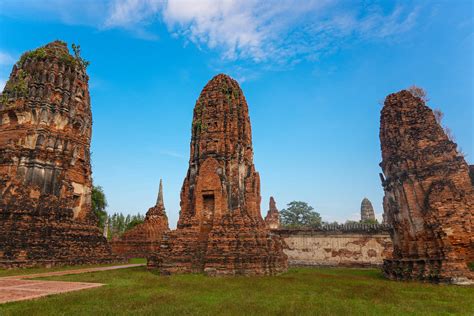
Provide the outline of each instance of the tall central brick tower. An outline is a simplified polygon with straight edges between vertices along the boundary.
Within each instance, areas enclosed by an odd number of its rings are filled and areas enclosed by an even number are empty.
[[[287,268],[287,258],[283,253],[281,240],[268,231],[260,213],[260,179],[253,163],[251,128],[247,104],[242,91],[236,81],[225,75],[221,74],[216,76],[204,87],[194,109],[189,167],[181,192],[181,209],[177,230],[165,235],[160,253],[150,256],[148,266],[152,268],[157,268],[164,273],[187,272],[205,272],[209,274],[273,274],[283,271]]]

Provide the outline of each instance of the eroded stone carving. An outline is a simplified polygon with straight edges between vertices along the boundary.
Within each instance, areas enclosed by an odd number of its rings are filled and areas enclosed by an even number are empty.
[[[204,272],[211,275],[224,274],[267,275],[285,271],[287,267],[287,259],[283,252],[282,240],[268,231],[260,213],[260,180],[253,163],[253,154],[250,122],[246,100],[237,82],[229,77],[221,74],[214,77],[204,88],[195,106],[193,120],[189,167],[181,192],[181,212],[176,230],[164,235],[160,251],[147,259],[149,269],[157,268],[162,273]]]
[[[393,226],[392,237],[394,247],[393,258],[384,261],[384,274],[391,279],[416,279],[434,282],[468,283],[474,281],[474,277],[467,267],[468,261],[473,261],[474,237],[473,223],[474,205],[474,194],[467,164],[462,156],[456,151],[456,144],[449,140],[442,128],[436,121],[432,110],[426,106],[422,100],[404,90],[387,97],[381,113],[380,136],[383,160],[381,164],[383,185],[385,191],[384,206],[386,218],[389,224]]]
[[[97,227],[97,221],[91,209],[91,188],[92,184],[90,159],[91,115],[88,87],[88,78],[82,64],[70,54],[64,42],[56,41],[34,51],[25,53],[14,67],[0,99],[0,232],[0,266],[22,266],[108,262],[118,259],[111,255],[111,250]],[[70,77],[75,86],[82,86],[83,94],[70,99],[64,107],[59,107],[64,95],[74,96],[74,92],[56,84],[54,78],[60,75],[63,64],[72,70]],[[80,130],[72,123],[79,120],[86,122]]]

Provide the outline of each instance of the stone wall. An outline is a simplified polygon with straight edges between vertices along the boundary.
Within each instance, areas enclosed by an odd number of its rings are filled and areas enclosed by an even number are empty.
[[[332,266],[355,267],[370,267],[381,266],[384,258],[391,256],[392,244],[389,233],[389,226],[376,224],[350,224],[346,225],[326,225],[319,229],[312,229],[288,230],[282,229],[273,231],[281,236],[284,240],[286,244],[284,252],[288,257],[289,265],[296,266]]]

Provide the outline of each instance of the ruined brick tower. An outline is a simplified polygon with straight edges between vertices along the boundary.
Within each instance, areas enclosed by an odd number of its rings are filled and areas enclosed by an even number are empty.
[[[404,90],[387,96],[381,115],[380,137],[382,149],[383,186],[385,191],[384,208],[388,223],[393,226],[392,237],[394,248],[393,259],[384,260],[384,272],[387,277],[393,279],[416,279],[434,282],[465,283],[473,282],[474,277],[466,265],[473,260],[474,240],[473,219],[474,211],[474,193],[470,180],[468,166],[462,156],[456,151],[456,144],[449,140],[442,128],[436,121],[433,113],[420,98],[414,96],[409,92]]]
[[[127,258],[143,258],[148,256],[154,252],[159,250],[161,238],[164,232],[169,231],[168,220],[165,210],[163,199],[163,190],[162,181],[160,180],[158,197],[155,206],[151,207],[146,214],[144,222],[136,226],[132,229],[126,232],[118,240],[113,240],[111,244],[112,246],[113,252]]]
[[[279,229],[280,227],[280,218],[278,209],[277,209],[275,201],[273,197],[270,197],[269,205],[269,209],[265,218],[265,222],[268,228],[271,229]]]
[[[88,85],[88,77],[85,70],[85,62],[78,56],[71,56],[64,42],[56,41],[41,48],[25,53],[14,67],[0,99],[0,215],[0,266],[25,266],[37,264],[68,264],[92,262],[107,262],[113,260],[109,247],[96,226],[97,221],[91,209],[91,185],[90,146],[92,123]]]
[[[361,203],[361,222],[374,221],[376,220],[374,211],[371,201],[366,198],[364,198]]]
[[[160,253],[150,256],[148,263],[149,268],[157,268],[163,273],[188,272],[205,272],[209,274],[274,274],[287,269],[287,259],[283,252],[281,239],[268,231],[260,214],[260,180],[253,163],[251,128],[247,104],[242,91],[236,81],[225,75],[221,74],[214,77],[204,88],[195,106],[192,127],[189,168],[181,192],[181,209],[177,230],[165,235]]]

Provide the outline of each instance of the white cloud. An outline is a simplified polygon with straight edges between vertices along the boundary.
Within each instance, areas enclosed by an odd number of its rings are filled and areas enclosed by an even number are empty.
[[[199,45],[206,45],[212,49],[220,48],[223,52],[225,58],[234,59],[237,57],[239,52],[243,55],[248,55],[257,60],[263,56],[262,45],[264,41],[265,31],[258,28],[259,25],[252,13],[252,2],[238,2],[231,0],[218,2],[207,0],[202,1],[196,0],[190,0],[186,1],[169,1],[165,7],[163,12],[164,20],[170,29],[186,37],[193,42]]]
[[[202,49],[217,52],[223,61],[242,60],[276,66],[291,65],[305,59],[316,60],[322,55],[331,53],[355,41],[366,40],[389,40],[414,28],[420,10],[412,4],[398,0],[399,4],[388,4],[380,5],[375,2],[335,0],[274,0],[270,1],[250,0],[111,0],[104,1],[88,0],[46,0],[39,2],[35,0],[3,0],[1,6],[6,15],[27,15],[47,19],[58,19],[67,24],[81,24],[92,25],[99,29],[122,28],[141,38],[154,40],[158,36],[152,31],[156,23],[164,23],[172,34],[196,45]]]
[[[111,2],[109,15],[105,21],[104,25],[107,27],[119,27],[134,28],[139,24],[151,22],[147,20],[153,18],[160,9],[163,1],[157,0],[124,0],[120,1]]]
[[[249,60],[253,62],[268,62],[279,65],[286,65],[298,62],[303,59],[317,60],[318,56],[337,50],[348,41],[364,39],[369,40],[386,39],[408,31],[415,25],[418,9],[412,6],[407,7],[397,6],[390,10],[383,10],[379,5],[366,5],[338,0],[310,0],[305,2],[290,0],[261,1],[257,0],[120,0],[111,2],[109,15],[104,24],[107,28],[120,27],[135,31],[140,36],[148,34],[145,27],[161,19],[173,34],[195,44],[201,48],[219,52],[223,60]]]
[[[257,62],[270,62],[276,64],[296,63],[302,59],[310,59],[315,60],[322,54],[336,50],[347,41],[363,39],[385,39],[408,31],[414,26],[418,12],[416,8],[404,8],[398,5],[386,14],[379,6],[372,5],[362,9],[357,4],[332,0],[302,2],[289,0],[271,1],[266,2],[254,0],[241,1],[235,0],[168,0],[162,10],[163,19],[170,31],[200,46],[219,51],[224,60],[247,59]]]
[[[304,4],[292,1],[274,1],[266,2],[254,0],[241,1],[231,0],[214,1],[210,0],[169,0],[163,10],[163,18],[169,29],[179,35],[183,36],[195,44],[219,50],[223,58],[231,60],[238,59],[251,59],[257,62],[265,61],[285,44],[286,31],[299,24],[298,19],[309,12],[313,12],[327,6],[332,1],[310,1]]]
[[[2,78],[0,78],[0,91],[4,91],[3,90],[6,84],[6,80]]]

